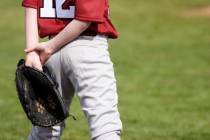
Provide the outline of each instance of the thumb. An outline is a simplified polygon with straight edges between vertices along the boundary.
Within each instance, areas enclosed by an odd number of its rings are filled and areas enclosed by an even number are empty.
[[[37,50],[36,49],[36,47],[29,47],[31,48],[27,48],[23,51],[27,53]]]

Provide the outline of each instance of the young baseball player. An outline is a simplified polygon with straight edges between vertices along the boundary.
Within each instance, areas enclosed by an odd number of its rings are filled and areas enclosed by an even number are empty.
[[[91,132],[92,140],[120,140],[120,135],[122,126],[117,106],[118,100],[116,89],[116,82],[112,63],[109,56],[107,38],[117,38],[117,33],[109,18],[109,11],[108,0],[23,0],[22,4],[25,8],[25,20],[26,42],[26,65],[42,70],[43,65],[47,66],[59,84],[59,89],[66,105],[68,108],[70,106],[74,93],[79,97],[81,107],[87,119],[89,128]],[[64,122],[49,128],[33,126],[31,134],[29,136],[29,140],[59,140],[61,136],[64,126]],[[39,43],[39,39],[44,37],[49,37],[49,41]]]

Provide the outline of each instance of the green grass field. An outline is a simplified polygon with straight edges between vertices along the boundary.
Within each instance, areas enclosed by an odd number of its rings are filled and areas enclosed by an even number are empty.
[[[183,16],[183,12],[194,7],[210,4],[209,0],[133,0],[129,1],[123,0],[110,0],[111,16],[120,34],[119,40],[110,41],[110,51],[115,67],[116,75],[118,82],[119,106],[124,127],[122,140],[210,140],[210,17],[189,17]],[[24,46],[23,11],[20,5],[21,0],[1,0],[0,9],[0,64],[1,68],[0,75],[0,140],[25,140],[30,131],[31,125],[24,114],[16,95],[14,83],[14,74],[17,60],[24,56],[23,50]],[[78,119],[76,122],[69,118],[63,135],[62,140],[88,140],[90,136],[85,119],[79,105],[76,97],[72,106],[72,112]]]

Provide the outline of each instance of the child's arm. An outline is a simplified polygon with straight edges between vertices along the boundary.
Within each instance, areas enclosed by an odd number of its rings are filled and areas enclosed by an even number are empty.
[[[32,47],[26,49],[25,51],[26,53],[34,51],[38,51],[40,55],[40,59],[43,65],[49,57],[54,53],[60,49],[66,44],[73,40],[77,37],[90,26],[91,22],[80,21],[75,19],[67,25],[61,32],[52,39],[46,42],[37,44],[36,46],[32,46]]]
[[[39,40],[38,32],[37,19],[37,10],[32,8],[25,8],[25,34],[26,48],[30,48],[36,46],[38,44]],[[42,70],[42,68],[38,52],[34,51],[32,51],[26,54],[26,61],[25,65],[28,66],[36,68],[40,70]]]
[[[68,43],[79,36],[79,35],[89,27],[90,23],[91,22],[87,22],[76,20],[74,20],[66,26],[59,34],[49,41],[49,49],[52,53],[57,51],[58,50],[66,44]]]
[[[26,40],[25,38],[26,42],[26,48],[34,47],[39,41],[38,31],[37,20],[37,10],[32,8],[25,8],[25,32],[26,36],[25,34]]]

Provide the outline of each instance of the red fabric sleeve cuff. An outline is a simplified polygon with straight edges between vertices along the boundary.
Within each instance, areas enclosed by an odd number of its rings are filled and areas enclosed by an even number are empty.
[[[95,22],[103,22],[104,15],[105,11],[105,0],[76,0],[75,6],[76,4],[76,10],[75,19],[86,21]]]
[[[37,1],[36,0],[34,1],[27,0],[23,0],[22,5],[24,7],[37,9],[38,8]]]

